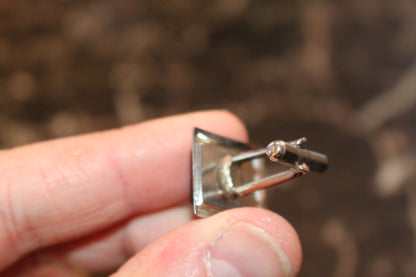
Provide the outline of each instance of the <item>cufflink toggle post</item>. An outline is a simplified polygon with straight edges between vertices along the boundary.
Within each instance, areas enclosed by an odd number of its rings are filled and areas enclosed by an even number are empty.
[[[193,196],[194,213],[201,217],[210,216],[222,210],[244,206],[267,207],[265,188],[273,186],[310,172],[324,172],[328,166],[328,160],[325,155],[306,149],[306,138],[288,142],[277,140],[270,143],[266,148],[256,149],[252,146],[223,137],[195,127],[192,160],[193,186]],[[271,166],[274,162],[291,168],[275,173],[270,171],[276,171],[276,166]]]

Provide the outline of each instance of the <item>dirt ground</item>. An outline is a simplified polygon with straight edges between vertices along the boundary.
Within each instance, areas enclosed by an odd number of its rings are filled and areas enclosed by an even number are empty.
[[[252,141],[262,145],[276,138],[291,139],[306,136],[312,149],[328,154],[331,168],[324,175],[309,175],[274,189],[270,198],[276,211],[286,217],[297,229],[303,244],[304,262],[300,276],[416,276],[416,149],[414,144],[416,136],[416,2],[411,0],[269,1],[232,0],[198,1],[183,0],[159,1],[108,0],[96,1],[0,1],[0,148],[8,148],[36,141],[107,129],[162,116],[203,109],[224,108],[236,113],[247,125]]]

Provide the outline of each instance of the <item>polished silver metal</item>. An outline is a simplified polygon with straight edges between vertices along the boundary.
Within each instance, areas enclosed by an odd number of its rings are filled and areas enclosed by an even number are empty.
[[[325,155],[306,149],[307,139],[303,138],[288,142],[277,140],[270,143],[266,148],[258,149],[250,145],[217,135],[195,127],[194,134],[194,142],[192,156],[193,189],[192,196],[195,214],[201,217],[209,216],[226,209],[244,206],[250,206],[267,208],[266,193],[264,189],[292,179],[310,172],[324,172],[328,166],[328,160]],[[281,165],[276,167],[276,163],[290,168],[276,173],[277,169],[281,169]]]

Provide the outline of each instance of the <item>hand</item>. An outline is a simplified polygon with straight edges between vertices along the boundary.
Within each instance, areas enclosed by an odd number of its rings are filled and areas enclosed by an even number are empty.
[[[191,152],[193,127],[197,126],[242,141],[247,141],[246,130],[239,120],[227,112],[213,111],[195,113],[155,120],[117,130],[40,143],[0,152],[0,272],[6,276],[79,276],[88,272],[119,270],[113,276],[294,276],[299,271],[301,260],[301,248],[296,232],[283,218],[269,211],[253,208],[244,208],[229,210],[203,220],[193,220],[189,205],[179,206],[189,201],[191,178]]]

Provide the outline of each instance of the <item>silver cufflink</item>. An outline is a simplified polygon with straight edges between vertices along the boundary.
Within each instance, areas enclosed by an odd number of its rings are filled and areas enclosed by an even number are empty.
[[[267,208],[265,188],[273,186],[310,172],[324,172],[328,166],[328,159],[325,155],[306,149],[306,138],[288,142],[277,140],[272,142],[265,148],[257,149],[250,145],[233,140],[195,127],[192,156],[192,169],[193,179],[192,192],[194,212],[197,216],[206,217],[226,209],[247,206]]]

